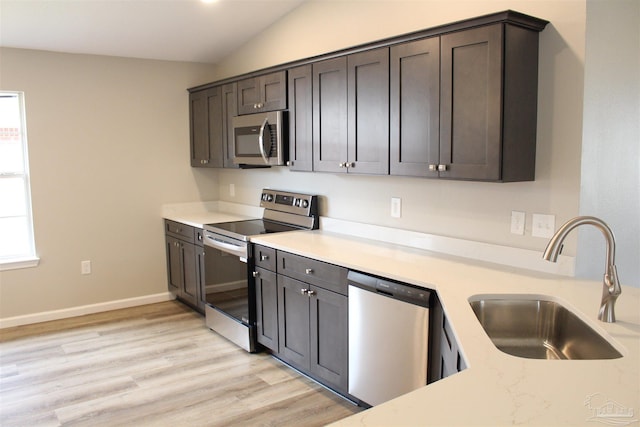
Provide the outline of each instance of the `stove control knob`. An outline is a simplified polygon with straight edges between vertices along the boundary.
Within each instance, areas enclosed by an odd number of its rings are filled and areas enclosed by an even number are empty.
[[[269,202],[273,201],[273,195],[271,194],[267,194],[267,201]]]
[[[303,208],[307,208],[309,205],[309,204],[308,200],[302,200],[302,206]]]

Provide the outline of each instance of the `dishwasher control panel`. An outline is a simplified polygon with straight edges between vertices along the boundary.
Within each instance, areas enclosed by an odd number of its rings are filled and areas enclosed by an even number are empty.
[[[377,277],[350,270],[347,277],[349,285],[373,292],[381,294],[385,296],[429,308],[431,299],[431,291],[426,289],[411,285]]]

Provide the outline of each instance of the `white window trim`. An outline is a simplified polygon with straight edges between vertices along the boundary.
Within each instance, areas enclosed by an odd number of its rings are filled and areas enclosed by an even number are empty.
[[[36,257],[27,257],[23,258],[16,258],[0,261],[0,271],[4,271],[17,269],[30,268],[38,266],[40,258]]]
[[[16,91],[0,90],[1,93],[10,94],[17,94],[20,106],[21,126],[20,128],[23,151],[23,155],[25,160],[24,171],[21,175],[25,176],[24,177],[25,194],[27,199],[27,206],[30,230],[29,239],[30,254],[25,254],[13,257],[0,259],[0,271],[36,267],[39,263],[39,258],[36,251],[31,192],[30,175],[30,171],[26,122],[26,110],[25,105],[24,92]]]

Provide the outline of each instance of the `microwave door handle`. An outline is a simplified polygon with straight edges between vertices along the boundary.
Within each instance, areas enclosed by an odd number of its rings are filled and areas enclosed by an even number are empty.
[[[264,132],[268,125],[268,118],[265,118],[265,119],[260,129],[259,135],[258,142],[260,153],[266,165],[269,163],[265,150],[264,145]]]

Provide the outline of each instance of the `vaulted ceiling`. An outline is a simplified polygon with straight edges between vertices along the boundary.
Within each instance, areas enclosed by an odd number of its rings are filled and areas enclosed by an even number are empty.
[[[218,0],[209,4],[199,0],[0,0],[0,46],[52,51],[193,62],[216,63],[304,2],[306,0]]]

